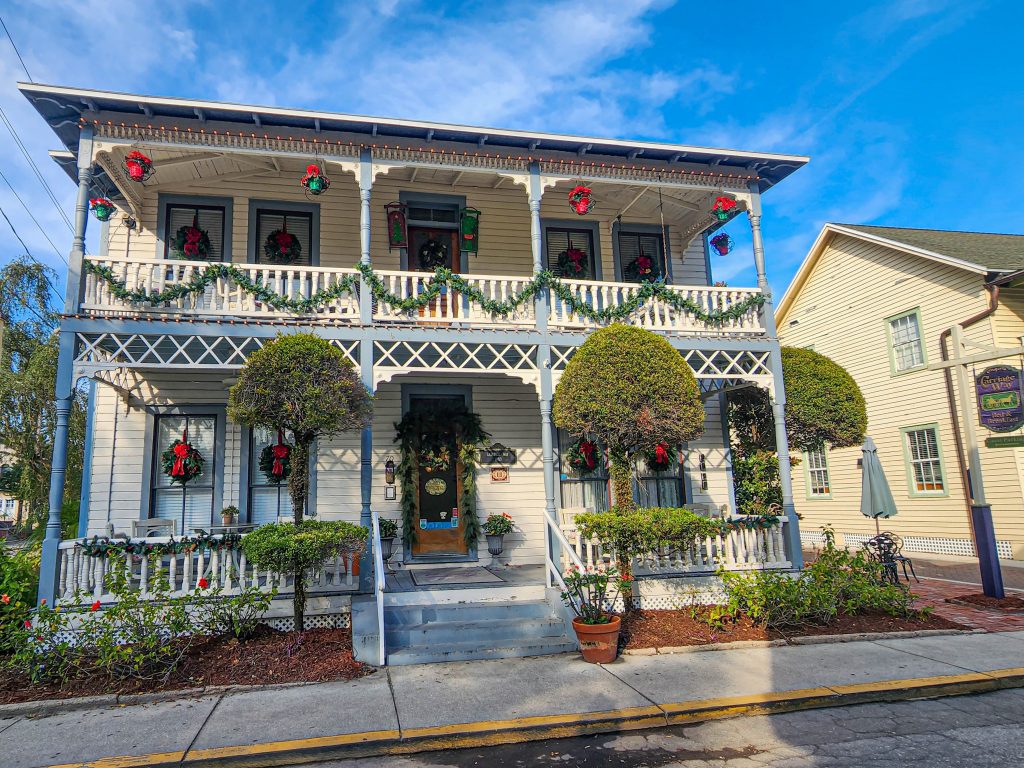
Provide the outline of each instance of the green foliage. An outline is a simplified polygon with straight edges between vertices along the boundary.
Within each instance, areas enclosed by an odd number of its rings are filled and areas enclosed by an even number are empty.
[[[202,593],[210,600],[204,604],[204,615],[200,625],[204,633],[215,636],[224,635],[230,636],[242,642],[251,639],[277,593],[276,588],[269,592],[265,591],[258,586],[253,585],[246,588],[237,595],[224,597],[219,586]]]
[[[685,508],[626,508],[614,508],[606,512],[577,514],[575,518],[576,525],[583,537],[596,539],[605,550],[614,551],[620,571],[629,575],[632,561],[638,557],[665,547],[680,548],[689,546],[699,539],[714,535],[719,529],[714,521],[700,516]]]
[[[727,597],[726,607],[730,612],[745,614],[756,622],[774,628],[782,628],[813,624],[825,625],[834,621],[838,614],[883,613],[899,617],[920,615],[912,606],[916,596],[901,586],[886,582],[880,564],[870,559],[863,550],[852,552],[835,547],[833,531],[826,528],[826,545],[817,560],[795,576],[775,571],[725,572],[721,573]]]
[[[612,617],[608,609],[615,601],[619,592],[627,589],[632,578],[620,575],[614,567],[603,569],[595,569],[588,567],[584,571],[572,565],[562,577],[567,588],[560,593],[562,601],[582,623],[592,625],[609,623]]]
[[[39,547],[34,547],[29,549],[11,550],[0,544],[0,655],[8,653],[13,649],[15,641],[14,634],[28,617],[32,609],[37,591],[40,553]]]
[[[766,451],[754,451],[749,453],[737,453],[733,458],[732,467],[737,509],[741,514],[758,515],[774,512],[776,514],[782,509],[782,495],[777,454]]]
[[[485,534],[490,535],[505,535],[513,532],[513,518],[506,513],[489,515],[482,527]]]
[[[291,461],[293,469],[289,477],[289,487],[296,523],[302,522],[309,485],[309,450],[315,438],[363,428],[368,424],[372,413],[372,400],[349,359],[335,346],[313,334],[297,333],[278,337],[250,356],[229,393],[228,413],[233,420],[244,425],[292,432],[295,440]]]
[[[355,557],[365,548],[369,532],[365,527],[342,521],[306,520],[300,523],[278,523],[261,526],[243,538],[241,548],[248,560],[260,568],[291,575],[294,581],[294,598],[293,602],[296,630],[304,631],[305,584],[307,571],[320,565],[334,555],[352,553]]]
[[[633,505],[629,455],[662,443],[677,445],[699,436],[703,429],[704,411],[696,379],[684,359],[665,338],[641,328],[615,324],[592,333],[570,360],[555,392],[553,415],[556,425],[575,435],[591,435],[608,448],[616,503],[622,509]]]
[[[398,536],[398,524],[393,520],[385,518],[378,518],[378,527],[380,538],[394,538]]]
[[[826,444],[836,448],[858,445],[863,442],[867,425],[866,403],[857,384],[845,369],[826,356],[809,349],[782,347],[782,361],[786,395],[785,416],[790,449],[811,450]],[[745,454],[760,450],[776,451],[773,419],[768,394],[764,389],[751,387],[730,393],[728,397],[730,423],[738,453]]]

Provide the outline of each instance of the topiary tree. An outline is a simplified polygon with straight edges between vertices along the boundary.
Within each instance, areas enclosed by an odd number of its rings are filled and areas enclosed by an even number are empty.
[[[231,419],[246,426],[293,432],[295,444],[290,460],[289,490],[296,524],[302,523],[308,491],[310,447],[317,438],[363,428],[368,424],[372,411],[371,397],[347,357],[327,341],[312,334],[299,333],[280,336],[250,356],[229,393],[228,413]]]
[[[309,570],[320,566],[332,556],[346,554],[355,559],[364,550],[369,532],[365,527],[342,521],[305,520],[298,523],[279,523],[263,525],[242,538],[241,547],[247,559],[259,568],[293,576],[293,608],[296,631],[304,632],[304,610],[306,595],[306,575]]]
[[[662,443],[673,446],[698,437],[703,431],[704,411],[696,379],[680,353],[664,338],[644,329],[615,323],[591,334],[569,362],[555,391],[553,415],[556,425],[577,436],[588,435],[595,437],[608,450],[614,489],[614,505],[621,510],[632,509],[631,455]]]

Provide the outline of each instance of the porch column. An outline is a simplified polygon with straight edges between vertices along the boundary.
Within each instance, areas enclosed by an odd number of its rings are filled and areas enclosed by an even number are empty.
[[[747,212],[751,228],[753,252],[758,286],[768,297],[770,303],[770,288],[766,275],[763,238],[761,228],[761,211],[760,194],[752,184],[750,205]],[[771,336],[774,336],[774,324]]]
[[[535,161],[530,163],[529,172],[528,200],[530,212],[531,228],[531,245],[533,260],[533,271],[534,277],[544,270],[541,216],[540,211],[543,188],[540,176],[539,163]],[[549,291],[545,289],[536,294],[535,299],[536,325],[538,330],[546,331],[548,325],[549,307]]]
[[[358,180],[360,200],[360,264],[367,266],[371,265],[370,246],[371,224],[371,210],[370,206],[373,177],[371,153],[369,149],[363,149],[360,153]],[[360,319],[362,324],[367,325],[372,324],[373,315],[372,308],[372,298],[369,285],[364,277],[360,277]],[[372,390],[372,378],[370,384]]]
[[[541,344],[538,349],[538,365],[540,373],[540,398],[542,459],[545,499],[545,516],[557,526],[559,522],[555,499],[554,429],[552,417],[553,383],[550,348],[549,344]],[[560,544],[546,526],[544,531],[547,555],[557,568],[561,558]],[[551,575],[545,568],[547,586],[554,586]]]

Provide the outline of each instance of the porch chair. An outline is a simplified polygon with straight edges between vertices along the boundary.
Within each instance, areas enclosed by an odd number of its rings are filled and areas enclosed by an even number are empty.
[[[175,536],[177,532],[177,519],[154,518],[143,520],[131,520],[131,534],[132,538],[147,538],[153,535],[162,535]]]
[[[920,582],[913,567],[912,560],[902,554],[903,541],[900,537],[890,532],[882,532],[863,543],[870,556],[883,567],[883,580],[898,585],[900,581],[897,566],[902,566],[905,579],[909,582],[911,577],[907,574],[908,565],[914,580]]]

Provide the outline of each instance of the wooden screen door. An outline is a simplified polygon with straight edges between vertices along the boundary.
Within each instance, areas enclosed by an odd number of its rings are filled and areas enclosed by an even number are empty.
[[[426,466],[427,462],[420,462],[417,490],[417,508],[414,523],[417,530],[417,540],[411,548],[412,557],[449,555],[460,558],[468,554],[468,546],[464,538],[464,520],[459,508],[462,491],[461,474],[461,465],[458,459],[458,447],[456,439],[452,433],[444,443],[447,451],[447,466],[439,466],[436,461]],[[438,402],[438,398],[415,398],[410,399],[410,409],[430,408],[432,404]]]
[[[421,250],[429,244],[438,244],[445,250],[445,261],[443,265],[455,272],[459,272],[461,267],[461,259],[459,234],[458,230],[438,229],[429,227],[409,226],[408,230],[409,250],[408,248],[410,270],[434,273],[435,266],[423,266],[420,256]],[[459,297],[445,287],[441,296],[436,300],[420,310],[420,317],[442,320],[459,316]]]

